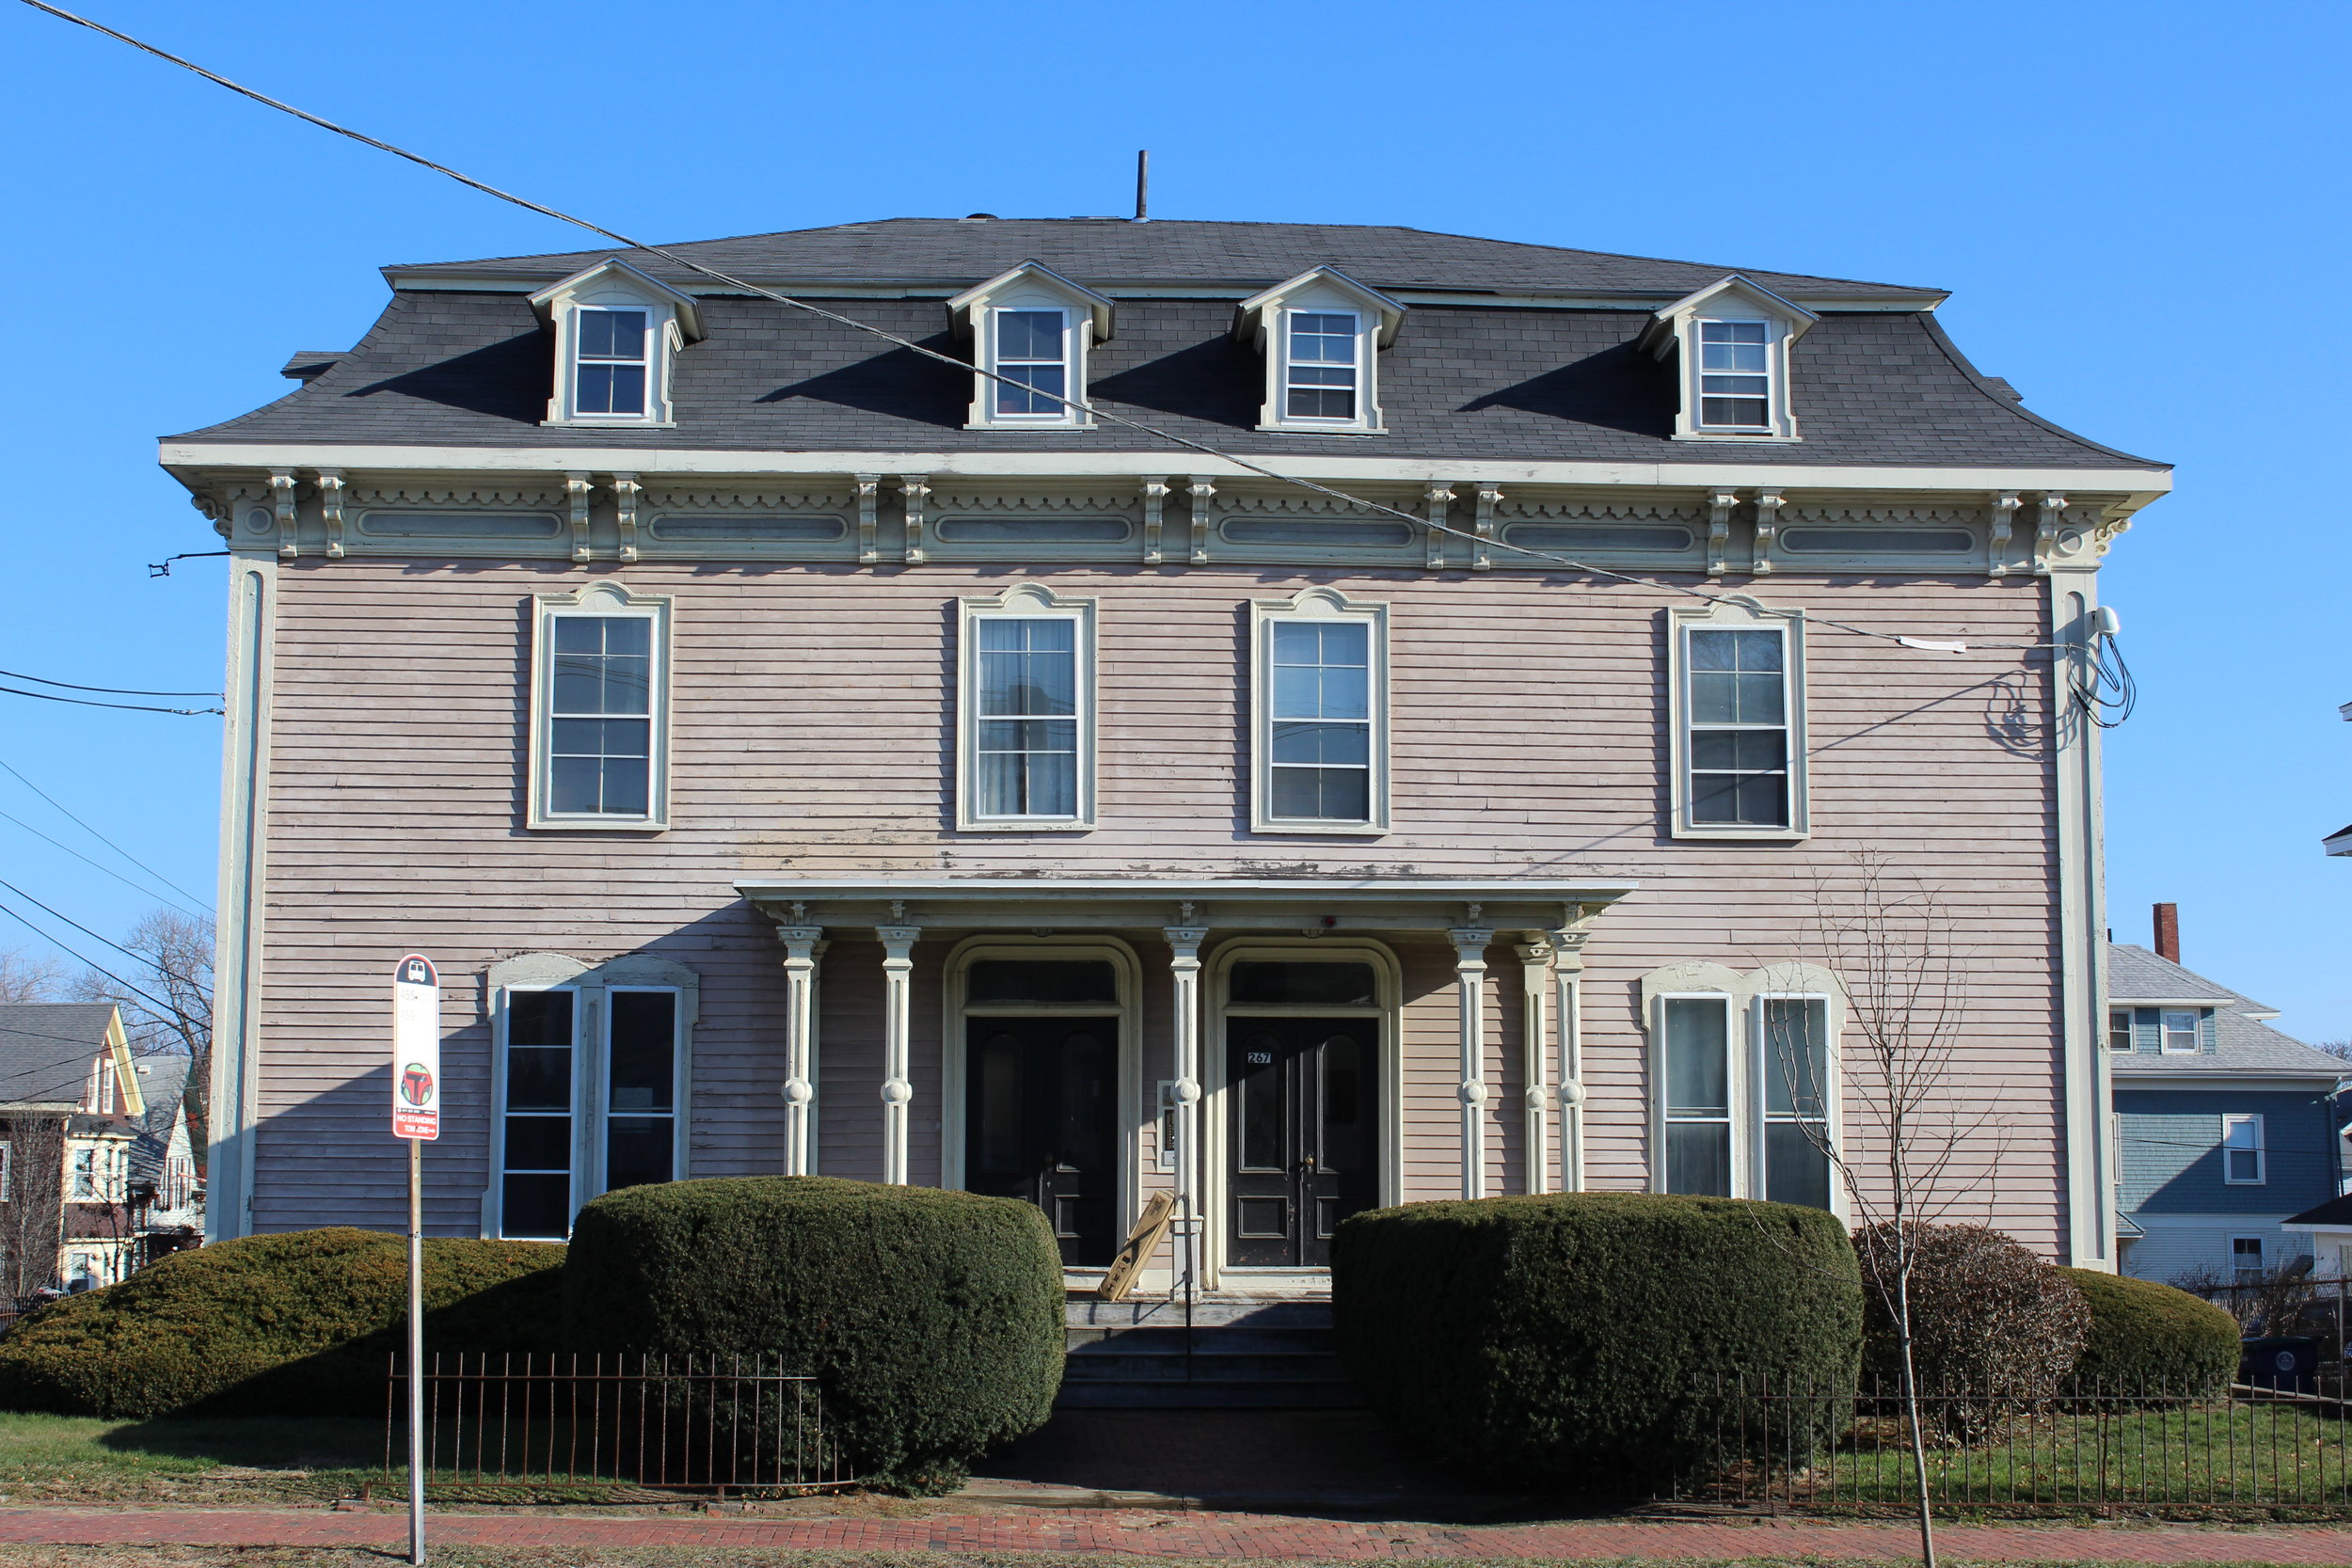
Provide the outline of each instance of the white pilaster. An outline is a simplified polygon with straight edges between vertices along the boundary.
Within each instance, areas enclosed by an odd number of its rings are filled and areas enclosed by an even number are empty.
[[[1201,1189],[1200,1107],[1200,946],[1207,933],[1203,927],[1165,927],[1163,933],[1171,948],[1176,1129],[1176,1173],[1180,1283],[1199,1286],[1201,1230],[1199,1212]]]
[[[1584,1091],[1581,1054],[1581,950],[1589,933],[1575,927],[1551,932],[1554,1039],[1561,1073],[1561,1191],[1584,1192]]]
[[[1518,946],[1515,949],[1521,961],[1523,1020],[1522,1028],[1525,1190],[1532,1195],[1550,1191],[1549,1087],[1547,1063],[1549,1044],[1547,1018],[1552,948],[1548,942]]]
[[[889,1185],[909,1183],[909,1126],[913,1088],[910,1078],[911,949],[920,934],[917,927],[897,926],[876,928],[884,948],[884,1078],[881,1091],[883,1112],[882,1180]]]
[[[1485,952],[1494,937],[1491,928],[1456,927],[1447,932],[1456,950],[1457,1001],[1459,1029],[1462,1169],[1462,1196],[1471,1200],[1485,1196],[1486,1120],[1489,1093],[1484,1071],[1484,986],[1486,970]]]
[[[787,1106],[783,1166],[785,1175],[797,1176],[814,1174],[813,1137],[815,1086],[817,1082],[814,986],[817,955],[823,943],[821,927],[795,927],[777,930],[787,953],[784,962],[787,982],[786,1049],[787,1076],[781,1090]]]

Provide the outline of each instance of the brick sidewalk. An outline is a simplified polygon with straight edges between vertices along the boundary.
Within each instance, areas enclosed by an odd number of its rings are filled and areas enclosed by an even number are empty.
[[[1468,1527],[1373,1524],[1248,1514],[1010,1511],[911,1519],[435,1514],[428,1525],[431,1541],[495,1547],[716,1547],[889,1552],[1029,1551],[1183,1557],[1330,1560],[1459,1558],[1732,1560],[1762,1556],[1897,1562],[1913,1557],[1915,1538],[1908,1527],[1820,1522],[1605,1522]],[[1955,1562],[2069,1561],[2169,1564],[2233,1562],[2352,1564],[2352,1529],[2334,1528],[2060,1527],[1952,1527],[1940,1533],[1941,1551]],[[294,1511],[98,1510],[0,1508],[0,1544],[404,1547],[406,1523],[402,1514]]]

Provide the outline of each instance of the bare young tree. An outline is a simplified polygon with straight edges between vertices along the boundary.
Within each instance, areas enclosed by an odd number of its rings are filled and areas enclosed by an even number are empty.
[[[0,1134],[8,1145],[5,1200],[0,1200],[0,1281],[11,1304],[44,1287],[56,1284],[64,1214],[65,1141],[66,1125],[63,1117],[27,1116],[0,1123]]]
[[[0,1003],[34,1003],[56,1000],[65,983],[66,973],[63,965],[56,960],[27,954],[21,948],[0,950]]]
[[[1918,879],[1899,871],[1883,852],[1856,854],[1851,875],[1817,881],[1812,901],[1813,942],[1846,997],[1842,1064],[1833,1070],[1813,1013],[1799,1007],[1766,1008],[1767,1045],[1795,1125],[1844,1190],[1852,1218],[1868,1242],[1857,1249],[1865,1281],[1895,1331],[1899,1398],[1909,1435],[1924,1568],[1936,1565],[1914,1331],[1913,1297],[1924,1227],[1940,1221],[1963,1199],[1982,1196],[1999,1157],[1987,1133],[1997,1097],[1979,1090],[1963,1097],[1954,1078],[1965,1011],[1952,905]],[[1836,1070],[1841,1128],[1835,1130],[1825,1111]]]

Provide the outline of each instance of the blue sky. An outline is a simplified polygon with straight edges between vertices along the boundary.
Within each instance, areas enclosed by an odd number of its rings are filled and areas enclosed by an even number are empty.
[[[87,0],[95,16],[312,109],[620,229],[668,241],[906,214],[1085,215],[1129,212],[1134,150],[1153,150],[1156,216],[1395,224],[1548,244],[1950,288],[1945,321],[1982,369],[2013,381],[2035,410],[2106,443],[2179,465],[2179,488],[2121,540],[2104,579],[2143,700],[2108,744],[2109,899],[2118,936],[2144,942],[2151,900],[2179,901],[2189,963],[2287,1011],[2281,1024],[2309,1038],[2352,1037],[2352,861],[2322,858],[2318,839],[2352,819],[2352,688],[2336,594],[2285,591],[2341,571],[2340,451],[2352,413],[2352,315],[2328,305],[2348,249],[2344,135],[2352,8],[2316,5],[1401,5],[1006,6],[342,0],[338,5]],[[16,240],[0,251],[15,327],[0,410],[10,489],[0,668],[95,685],[199,689],[218,680],[221,563],[193,560],[152,580],[144,563],[217,543],[153,460],[152,440],[278,397],[288,352],[349,346],[382,305],[381,263],[584,247],[585,237],[267,111],[86,31],[13,5],[0,10],[0,207]],[[175,883],[209,894],[213,872],[217,722],[0,698],[0,755]],[[112,936],[152,902],[0,818],[0,877]],[[0,809],[139,879],[3,773]]]

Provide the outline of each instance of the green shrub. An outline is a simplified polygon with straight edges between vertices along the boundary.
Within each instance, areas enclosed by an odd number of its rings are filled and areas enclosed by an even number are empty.
[[[113,1418],[149,1418],[171,1415],[380,1415],[385,1407],[389,1354],[405,1344],[406,1238],[345,1227],[242,1238],[167,1256],[119,1284],[75,1295],[28,1315],[0,1339],[0,1406]],[[554,1350],[564,1246],[543,1243],[428,1239],[424,1242],[427,1351],[547,1352]]]
[[[1556,1486],[1639,1484],[1720,1458],[1726,1406],[1718,1380],[1762,1376],[1807,1386],[1849,1386],[1856,1370],[1862,1304],[1854,1259],[1842,1226],[1825,1211],[1753,1201],[1626,1194],[1579,1194],[1423,1203],[1359,1214],[1342,1224],[1332,1254],[1335,1319],[1341,1353],[1365,1399],[1449,1460],[1482,1471]]]
[[[2201,1400],[2220,1394],[2234,1376],[2241,1355],[2239,1323],[2229,1311],[2185,1291],[2153,1281],[2082,1269],[2059,1269],[2080,1291],[2090,1309],[2089,1337],[2066,1384],[2071,1392],[2176,1395],[2185,1400]]]
[[[564,1276],[564,1336],[574,1351],[781,1357],[786,1370],[818,1378],[829,1425],[866,1481],[902,1491],[931,1492],[952,1487],[987,1448],[1043,1424],[1058,1388],[1065,1345],[1061,1262],[1041,1212],[1017,1200],[957,1192],[806,1177],[713,1179],[627,1189],[594,1200],[580,1212]]]
[[[1912,1327],[1912,1362],[1919,1391],[1932,1402],[1922,1411],[1923,1422],[1951,1439],[1976,1441],[2036,1402],[2052,1398],[2082,1351],[2091,1317],[2081,1293],[2065,1275],[2005,1234],[1982,1226],[1920,1224],[1910,1227],[1912,1262],[1907,1291]],[[1865,1368],[1889,1392],[1899,1386],[1903,1366],[1892,1299],[1897,1269],[1894,1227],[1886,1224],[1857,1231],[1854,1240],[1866,1278]]]

